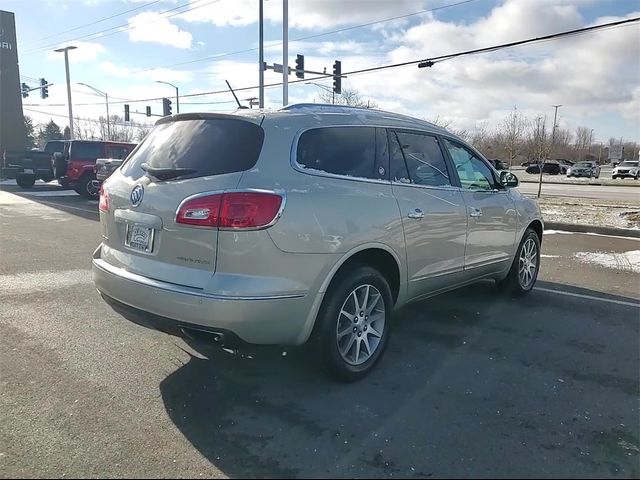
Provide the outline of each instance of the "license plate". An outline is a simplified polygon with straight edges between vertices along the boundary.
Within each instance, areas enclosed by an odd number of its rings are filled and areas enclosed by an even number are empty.
[[[34,172],[34,170],[32,169],[24,169],[24,173],[27,174],[33,174]]]
[[[151,252],[153,248],[154,233],[154,229],[144,226],[135,224],[133,225],[128,225],[125,240],[125,246],[129,247],[129,248],[145,252]]]

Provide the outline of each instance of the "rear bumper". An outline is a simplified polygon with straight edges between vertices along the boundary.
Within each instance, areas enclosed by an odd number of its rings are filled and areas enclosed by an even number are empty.
[[[92,269],[95,286],[109,304],[126,318],[139,324],[179,336],[190,335],[184,332],[203,331],[224,337],[225,344],[228,338],[234,344],[237,340],[251,344],[295,345],[304,342],[309,313],[313,307],[316,295],[288,295],[263,297],[233,296],[208,293],[200,290],[159,281],[131,273],[113,266],[101,259],[99,246],[94,255]]]

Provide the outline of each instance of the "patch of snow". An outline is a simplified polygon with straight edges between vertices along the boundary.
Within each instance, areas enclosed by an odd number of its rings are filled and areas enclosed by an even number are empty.
[[[549,229],[550,230],[544,230],[543,235],[562,234],[573,234],[574,232],[565,231]]]
[[[541,258],[560,258],[560,256],[559,255],[555,255],[541,254]]]
[[[640,273],[640,250],[635,250],[622,253],[592,252],[578,252],[573,255],[580,261],[586,263],[594,264],[618,270]]]

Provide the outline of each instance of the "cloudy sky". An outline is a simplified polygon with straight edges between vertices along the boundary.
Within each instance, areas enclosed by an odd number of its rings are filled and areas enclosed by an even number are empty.
[[[158,79],[179,85],[181,95],[224,90],[226,78],[235,87],[252,87],[258,84],[258,0],[3,0],[2,9],[16,13],[21,80],[33,86],[41,76],[52,82],[49,98],[43,101],[35,91],[25,101],[25,112],[39,122],[52,118],[61,125],[66,125],[66,95],[63,55],[52,50],[65,44],[79,47],[70,54],[74,114],[90,119],[104,114],[104,105],[82,105],[99,103],[102,99],[76,82],[84,82],[111,95],[111,113],[123,114],[122,102],[129,101],[133,113],[150,105],[154,113],[161,113],[161,102],[136,100],[175,95],[171,87],[155,83]],[[457,128],[472,129],[481,123],[496,126],[514,105],[529,115],[553,115],[552,104],[561,104],[559,124],[564,127],[587,126],[594,129],[594,140],[605,141],[611,136],[640,140],[640,24],[438,63],[428,70],[411,66],[344,78],[343,86],[354,88],[383,108],[423,118],[449,120]],[[341,59],[344,72],[489,46],[632,17],[640,16],[640,0],[335,0],[289,0],[289,65],[294,65],[296,53],[304,54],[307,69],[331,71],[334,60]],[[265,60],[282,63],[282,0],[265,0]],[[181,99],[180,112],[233,109],[234,103],[229,92]],[[322,90],[316,85],[295,84],[289,87],[289,103],[313,101]],[[267,107],[278,108],[283,100],[280,86],[266,90]],[[281,81],[281,75],[269,71],[264,75],[267,83]],[[257,96],[257,89],[239,92],[240,99]],[[321,80],[320,84],[331,86],[331,80]],[[143,115],[134,115],[135,120],[146,120]]]

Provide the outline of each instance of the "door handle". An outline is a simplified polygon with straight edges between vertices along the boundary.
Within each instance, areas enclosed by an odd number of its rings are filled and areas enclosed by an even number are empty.
[[[408,218],[416,219],[420,219],[424,218],[424,213],[421,209],[417,208],[412,211],[411,211],[407,214]]]
[[[482,216],[483,214],[481,209],[474,207],[470,207],[469,216],[475,218],[483,217]]]

